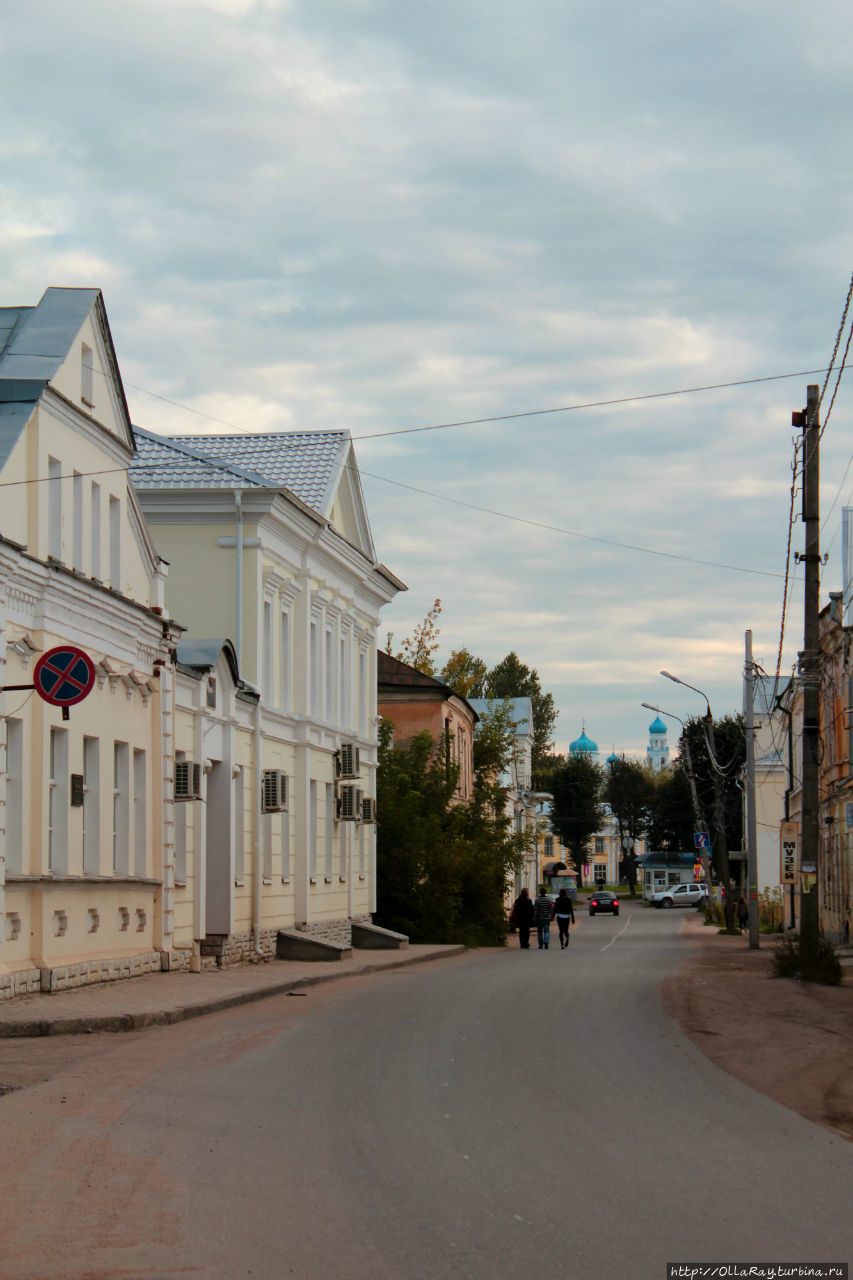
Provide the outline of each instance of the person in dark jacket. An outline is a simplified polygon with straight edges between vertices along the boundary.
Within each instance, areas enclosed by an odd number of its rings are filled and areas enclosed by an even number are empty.
[[[549,945],[550,924],[553,914],[553,906],[551,898],[543,889],[534,901],[533,905],[535,913],[539,949],[548,949]]]
[[[511,922],[515,924],[518,930],[520,948],[529,950],[529,938],[534,915],[534,908],[526,886],[521,891],[513,906],[511,913]]]
[[[553,910],[558,926],[561,950],[569,947],[569,932],[570,922],[574,925],[575,919],[572,901],[565,888],[562,888],[554,904]]]
[[[739,927],[743,930],[749,928],[749,908],[748,904],[742,895],[738,900],[736,907],[736,911]]]

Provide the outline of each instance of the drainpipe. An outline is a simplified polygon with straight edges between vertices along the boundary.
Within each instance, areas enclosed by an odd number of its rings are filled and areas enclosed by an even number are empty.
[[[256,956],[261,956],[260,935],[262,892],[262,812],[261,797],[262,791],[261,728],[261,701],[259,697],[255,705],[254,726],[255,785],[254,790],[255,824],[256,835],[253,866],[252,895],[252,925],[253,951]]]
[[[238,665],[238,670],[242,671],[242,641],[243,619],[243,525],[242,494],[241,490],[234,489],[236,535],[235,539],[236,557],[236,621],[235,646]]]

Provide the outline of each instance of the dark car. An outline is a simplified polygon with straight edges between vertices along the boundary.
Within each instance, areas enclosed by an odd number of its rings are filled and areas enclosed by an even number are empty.
[[[619,914],[619,901],[615,894],[609,891],[595,891],[589,902],[589,912],[590,916],[603,912],[611,913],[615,916]]]

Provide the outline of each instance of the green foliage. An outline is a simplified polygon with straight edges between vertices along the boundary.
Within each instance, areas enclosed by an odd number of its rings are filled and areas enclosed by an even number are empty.
[[[704,716],[688,719],[679,744],[679,761],[683,768],[685,758],[683,739],[687,733],[701,812],[713,829],[715,778],[721,787],[722,795],[726,844],[729,850],[741,849],[743,842],[743,792],[736,783],[745,764],[745,735],[742,715],[729,715],[713,721],[716,758],[725,775],[721,777],[711,763]]]
[[[783,887],[778,886],[766,887],[760,891],[758,896],[759,928],[761,932],[774,933],[783,931],[784,903]]]
[[[452,650],[449,658],[441,672],[441,680],[461,696],[467,698],[482,696],[482,690],[487,671],[487,665],[482,659],[470,653],[466,648],[458,650]]]
[[[692,850],[694,846],[693,835],[696,828],[689,781],[683,766],[677,761],[673,767],[654,775],[653,785],[654,789],[647,830],[647,847],[653,849]]]
[[[534,737],[532,761],[534,770],[538,769],[541,761],[553,745],[551,741],[558,714],[551,694],[543,691],[538,673],[521,662],[517,654],[513,650],[487,673],[483,685],[483,696],[496,697],[530,697],[532,704]]]
[[[407,637],[403,640],[401,650],[396,654],[392,654],[393,633],[387,633],[386,642],[386,652],[413,667],[423,674],[433,677],[437,674],[434,656],[439,647],[438,637],[439,633],[438,618],[442,610],[441,601],[437,598],[422,622],[415,627],[411,637]]]
[[[622,758],[612,761],[607,767],[603,793],[619,829],[620,844],[623,850],[623,862],[632,897],[636,891],[636,854],[634,850],[635,843],[644,836],[648,828],[655,796],[655,778],[642,763]],[[623,842],[627,839],[631,847],[627,850]]]
[[[489,770],[479,767],[475,741],[475,767],[478,779],[471,802],[452,803],[458,776],[457,767],[447,764],[444,740],[436,745],[426,731],[402,748],[392,748],[393,724],[384,720],[380,727],[379,762],[377,777],[377,815],[378,900],[376,918],[378,924],[407,934],[413,941],[460,942],[470,946],[501,944],[507,935],[504,900],[508,879],[519,863],[523,840],[512,833],[503,802],[505,794]],[[491,760],[501,763],[499,726],[488,724],[486,729]]]
[[[774,950],[772,966],[775,977],[800,978],[804,981],[820,983],[826,985],[840,985],[843,977],[842,967],[831,945],[823,937],[819,938],[817,949],[813,956],[809,955],[798,936],[793,934],[785,936]]]
[[[584,754],[566,758],[552,776],[551,787],[553,802],[551,818],[552,826],[568,849],[582,886],[583,865],[588,859],[588,848],[591,837],[601,828],[605,815],[602,794],[604,780],[601,768]]]

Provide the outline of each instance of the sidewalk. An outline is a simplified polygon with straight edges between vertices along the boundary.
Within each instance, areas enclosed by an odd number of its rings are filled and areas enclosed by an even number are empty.
[[[56,993],[24,996],[0,1005],[0,1038],[76,1034],[98,1031],[118,1032],[176,1023],[287,992],[351,977],[404,967],[465,953],[464,945],[414,945],[399,951],[354,951],[351,958],[332,962],[303,962],[271,960],[256,964],[206,970],[200,974],[184,972],[158,973]]]

